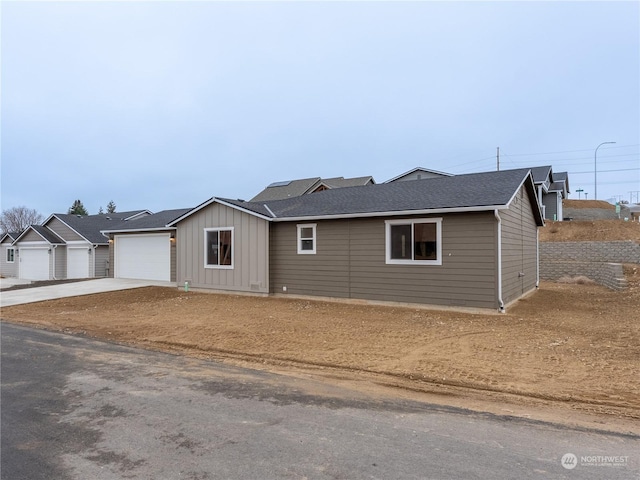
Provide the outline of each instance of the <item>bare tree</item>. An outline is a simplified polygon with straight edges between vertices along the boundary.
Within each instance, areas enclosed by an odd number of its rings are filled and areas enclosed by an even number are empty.
[[[20,232],[30,225],[39,224],[44,220],[44,217],[34,209],[30,209],[24,206],[20,206],[4,210],[0,216],[0,227],[2,233],[13,232]]]

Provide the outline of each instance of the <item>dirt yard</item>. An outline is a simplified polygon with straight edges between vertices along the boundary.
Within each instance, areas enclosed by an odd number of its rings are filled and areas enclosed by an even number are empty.
[[[417,396],[431,401],[487,411],[601,426],[640,433],[640,266],[625,267],[631,288],[621,293],[593,285],[543,283],[538,293],[523,299],[506,314],[465,313],[418,308],[187,292],[171,288],[153,287],[4,308],[1,315],[4,320],[155,349],[299,375],[321,375],[331,380],[370,389],[394,388],[394,395]]]
[[[560,222],[546,221],[546,225],[540,229],[540,242],[546,242],[587,241],[605,241],[632,240],[640,243],[640,223],[620,220],[599,220],[595,221],[566,221]]]

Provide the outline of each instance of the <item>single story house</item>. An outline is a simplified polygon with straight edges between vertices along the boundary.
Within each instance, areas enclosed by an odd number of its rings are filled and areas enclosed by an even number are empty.
[[[107,276],[109,267],[109,240],[99,232],[111,224],[125,220],[134,221],[152,213],[147,210],[136,210],[136,211],[84,216],[68,214],[52,214],[40,225],[32,225],[15,238],[11,245],[14,251],[14,275],[22,279],[37,280],[50,280],[101,277]]]
[[[441,175],[420,181],[400,182],[332,189],[285,199],[250,202],[214,197],[171,221],[166,227],[175,228],[177,255],[176,284],[187,283],[195,288],[245,292],[389,301],[504,310],[508,305],[538,286],[538,227],[544,224],[530,168],[452,176]]]
[[[305,179],[291,180],[275,182],[269,185],[262,191],[249,201],[259,202],[283,199],[319,192],[324,190],[356,186],[372,185],[376,183],[372,176],[369,176],[351,178],[337,177],[326,179],[319,177],[314,177]]]
[[[0,239],[0,274],[4,277],[17,277],[18,262],[16,262],[15,248],[12,244],[19,235],[19,232],[6,232]]]
[[[542,166],[540,167],[534,167],[531,169],[535,184],[538,201],[545,219],[556,221],[563,221],[563,205],[562,200],[568,198],[569,191],[568,172],[553,172],[552,166]]]
[[[109,277],[168,281],[176,282],[176,246],[175,227],[166,226],[175,219],[187,213],[190,209],[174,209],[161,211],[134,221],[125,220],[110,226],[101,232],[109,241],[109,263],[114,266],[108,273]]]

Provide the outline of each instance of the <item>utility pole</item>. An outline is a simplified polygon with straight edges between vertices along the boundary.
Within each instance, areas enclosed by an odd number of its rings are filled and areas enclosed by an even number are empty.
[[[497,171],[500,171],[500,149],[501,148],[497,147]]]
[[[634,203],[633,199],[635,194],[636,199],[636,203],[640,203],[640,191],[630,191],[628,192],[630,195],[630,204],[632,204]]]

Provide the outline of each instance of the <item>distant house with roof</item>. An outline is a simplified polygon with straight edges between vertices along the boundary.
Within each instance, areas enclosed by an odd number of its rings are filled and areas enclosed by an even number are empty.
[[[453,174],[446,173],[421,167],[416,167],[408,171],[392,178],[383,183],[390,183],[402,181],[419,180],[433,178],[437,178],[444,177],[453,176]]]
[[[17,270],[18,264],[16,261],[15,247],[13,245],[14,240],[19,236],[19,232],[6,232],[0,239],[0,275],[4,277],[17,277]]]
[[[150,214],[149,210],[137,210],[135,211],[85,216],[68,214],[52,214],[40,225],[31,225],[17,236],[7,248],[13,249],[14,276],[24,279],[35,280],[51,280],[102,277],[107,276],[109,265],[109,248],[108,239],[99,232],[111,224],[126,220],[134,221]]]
[[[196,288],[229,291],[418,303],[446,306],[488,308],[501,310],[538,286],[537,227],[544,223],[536,197],[534,182],[529,169],[453,176],[442,175],[416,182],[396,182],[324,190],[311,195],[301,194],[282,199],[245,201],[213,197],[166,225],[175,228],[177,247],[177,284],[187,283]]]
[[[538,201],[543,213],[544,218],[550,220],[559,221],[563,221],[563,206],[562,201],[567,198],[570,191],[569,189],[568,172],[553,172],[552,166],[539,166],[531,169],[535,184]]]
[[[262,191],[249,201],[256,202],[267,201],[284,199],[327,190],[348,187],[370,185],[375,184],[375,180],[369,176],[351,178],[337,177],[325,179],[318,177],[313,177],[304,179],[281,181],[275,182],[269,185]]]

